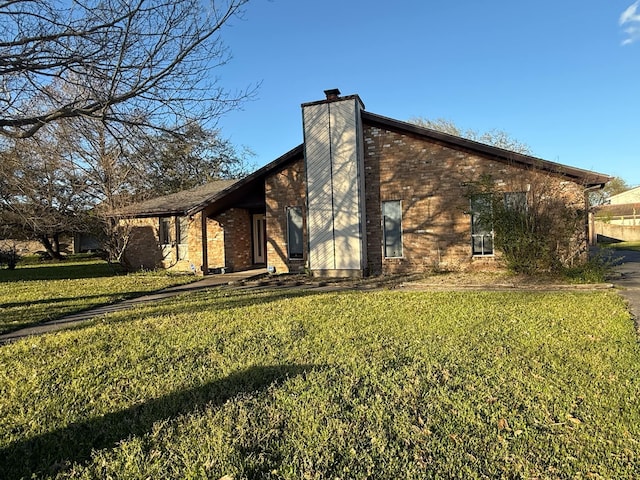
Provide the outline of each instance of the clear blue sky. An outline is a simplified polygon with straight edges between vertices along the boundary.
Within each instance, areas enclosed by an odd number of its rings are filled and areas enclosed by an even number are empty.
[[[231,89],[262,81],[255,100],[220,120],[218,127],[236,144],[247,146],[256,153],[255,164],[260,167],[302,142],[301,103],[323,99],[325,89],[339,88],[344,95],[359,93],[368,111],[401,120],[416,116],[450,119],[463,129],[487,130],[499,128],[532,148],[534,156],[619,177],[631,185],[640,185],[640,3],[629,0],[586,1],[544,0],[529,2],[498,0],[475,1],[375,0],[255,0],[249,4],[243,20],[233,19],[232,26],[223,32],[223,38],[233,55],[231,62],[217,72],[223,85]]]

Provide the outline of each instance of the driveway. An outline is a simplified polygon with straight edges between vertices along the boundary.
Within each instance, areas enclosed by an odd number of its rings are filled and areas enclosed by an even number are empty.
[[[621,294],[629,303],[630,310],[635,319],[638,331],[640,334],[640,252],[629,250],[616,250],[613,254],[614,258],[621,257],[616,262],[614,270],[618,275],[613,280],[614,285],[618,288]]]

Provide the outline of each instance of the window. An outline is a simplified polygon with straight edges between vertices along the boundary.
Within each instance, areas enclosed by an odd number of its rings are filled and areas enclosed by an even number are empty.
[[[160,244],[165,245],[169,245],[171,242],[171,232],[170,234],[171,226],[170,217],[160,217],[159,222],[159,240]]]
[[[177,242],[180,244],[188,244],[188,232],[189,222],[188,217],[181,216],[183,217],[178,217],[178,220],[176,224],[177,230]]]
[[[178,243],[177,248],[178,260],[186,260],[188,257],[188,233],[189,221],[188,217],[182,216],[176,218],[176,238]]]
[[[289,259],[303,259],[303,220],[302,207],[287,207],[286,211],[287,217],[287,233],[288,255]]]
[[[507,210],[523,213],[527,211],[527,197],[526,192],[505,192],[504,195],[504,203]]]
[[[481,194],[471,197],[471,203],[472,243],[472,251],[473,255],[492,255],[494,252],[494,231],[492,217],[493,211],[492,198],[492,194]],[[504,209],[507,212],[515,212],[519,214],[527,211],[527,197],[526,192],[505,192],[503,195]]]
[[[383,234],[384,254],[385,258],[397,258],[403,256],[402,237],[402,216],[401,201],[387,201],[382,203]]]
[[[471,200],[472,254],[480,256],[493,254],[493,229],[491,220],[492,204],[492,198],[490,194],[480,194],[472,197]]]

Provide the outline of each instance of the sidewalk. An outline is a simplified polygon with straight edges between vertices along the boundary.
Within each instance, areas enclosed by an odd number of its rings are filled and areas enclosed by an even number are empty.
[[[93,308],[23,329],[0,335],[0,345],[12,342],[25,337],[53,332],[73,327],[96,317],[115,312],[126,310],[135,306],[177,296],[182,293],[196,291],[226,285],[239,283],[267,273],[265,269],[255,269],[246,271],[224,274],[207,276],[200,280],[192,283],[171,287],[142,296],[116,303]]]

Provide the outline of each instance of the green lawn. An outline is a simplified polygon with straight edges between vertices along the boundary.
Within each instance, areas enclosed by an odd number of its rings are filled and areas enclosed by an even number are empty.
[[[5,479],[35,476],[62,478],[218,478],[227,475],[235,479],[605,478],[628,479],[640,477],[640,347],[629,315],[615,292],[549,293],[495,292],[351,292],[316,294],[278,290],[257,294],[223,289],[180,296],[164,303],[116,313],[81,329],[30,339],[0,348],[0,471]]]
[[[620,242],[616,243],[612,243],[604,244],[601,246],[615,250],[629,250],[640,251],[640,242]]]
[[[172,275],[162,272],[148,272],[125,275],[120,270],[104,261],[87,259],[79,261],[70,260],[60,263],[49,263],[21,265],[15,270],[0,269],[0,333],[4,333],[56,318],[95,306],[111,303],[169,286],[189,282],[195,278],[191,275]]]

